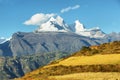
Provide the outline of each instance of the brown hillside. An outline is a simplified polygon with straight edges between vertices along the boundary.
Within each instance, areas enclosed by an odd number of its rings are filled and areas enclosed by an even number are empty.
[[[115,42],[105,43],[98,46],[96,45],[88,47],[83,46],[81,50],[72,55],[72,56],[76,56],[87,55],[87,56],[97,54],[119,54],[120,52],[120,41],[113,41]]]
[[[84,47],[83,46],[82,50],[75,53],[69,57],[55,61],[48,65],[38,69],[25,75],[24,77],[15,80],[61,80],[64,75],[65,78],[65,75],[69,76],[69,77],[73,76],[70,74],[77,74],[77,75],[82,73],[91,72],[109,72],[112,76],[111,78],[110,75],[105,76],[105,79],[103,78],[98,80],[109,80],[109,79],[114,80],[119,80],[120,78],[118,75],[120,75],[120,41],[114,41],[116,42],[106,43],[98,46]],[[63,80],[70,80],[66,78],[63,79]],[[77,78],[76,76],[76,79],[72,79],[71,77],[71,80],[76,80]],[[117,72],[114,74],[112,74],[112,72]],[[97,78],[99,77],[97,76],[93,76]],[[102,75],[102,74],[103,73],[99,74]],[[115,75],[116,73],[117,75],[117,76]],[[84,74],[87,75],[89,74]],[[98,79],[93,79],[96,80]],[[88,78],[87,80],[89,80]],[[59,77],[56,77],[57,76]],[[60,79],[57,79],[58,78]]]

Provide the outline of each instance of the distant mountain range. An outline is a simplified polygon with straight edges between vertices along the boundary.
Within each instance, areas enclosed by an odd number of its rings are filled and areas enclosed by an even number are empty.
[[[17,32],[12,35],[12,38],[5,40],[0,39],[2,41],[0,45],[0,60],[2,61],[0,64],[0,71],[3,73],[0,73],[0,79],[4,80],[12,78],[14,78],[22,76],[26,73],[38,68],[39,67],[49,63],[50,62],[55,59],[60,59],[58,58],[64,57],[70,55],[75,52],[78,51],[84,46],[99,45],[103,43],[106,43],[114,41],[119,41],[120,39],[120,33],[116,33],[106,34],[99,28],[98,27],[90,29],[86,29],[82,23],[80,23],[77,19],[73,25],[69,25],[65,23],[65,21],[59,16],[55,16],[57,17],[52,17],[46,22],[40,25],[40,27],[36,30],[32,32]],[[4,75],[5,77],[2,76]]]
[[[118,34],[114,35],[115,33],[104,36],[106,37],[100,38],[92,38],[84,36],[79,35],[74,33],[68,32],[44,32],[34,33],[32,32],[28,33],[22,32],[18,32],[14,34],[13,34],[12,38],[8,41],[2,44],[0,44],[0,55],[3,56],[16,56],[27,55],[39,53],[54,52],[58,52],[56,51],[71,53],[75,52],[81,49],[83,45],[84,46],[98,45],[100,45],[98,44],[105,43],[113,41],[120,40],[120,35]]]
[[[100,38],[105,36],[105,33],[101,31],[102,30],[98,27],[93,28],[89,29],[86,29],[82,23],[81,24],[79,20],[76,20],[74,24],[72,26],[65,23],[64,19],[59,16],[56,17],[54,17],[56,18],[52,17],[46,22],[40,25],[39,29],[36,30],[36,32],[47,32],[45,31],[52,32],[72,32],[76,34],[89,37],[94,38]]]
[[[12,39],[2,44],[0,44],[0,52],[1,56],[16,56],[27,55],[39,53],[53,52],[57,52],[57,51],[70,53],[78,51],[83,46],[97,45],[103,43],[108,42],[108,40],[106,39],[92,38],[86,37],[69,32],[43,32],[35,33],[31,32],[31,33],[18,32],[14,34],[13,33]]]
[[[98,45],[102,43],[105,43],[113,41],[120,40],[120,34],[118,33],[105,34],[99,27],[88,29],[85,28],[83,24],[78,21],[80,20],[76,20],[74,24],[71,26],[70,26],[67,24],[65,22],[60,16],[55,16],[57,17],[52,17],[46,22],[42,24],[41,24],[39,28],[33,32],[26,33],[24,32],[20,32],[14,33],[11,39],[9,40],[8,40],[2,44],[0,44],[0,55],[3,56],[17,56],[33,54],[40,53],[52,52],[56,52],[57,51],[70,53],[78,51],[82,46],[85,46]]]

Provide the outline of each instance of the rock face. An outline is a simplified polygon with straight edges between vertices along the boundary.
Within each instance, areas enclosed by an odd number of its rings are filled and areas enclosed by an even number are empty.
[[[63,52],[72,53],[78,51],[82,46],[99,45],[99,44],[113,41],[120,40],[120,35],[116,33],[107,35],[103,38],[91,38],[78,35],[74,33],[68,32],[46,32],[32,33],[34,32],[26,33],[22,32],[18,32],[14,34],[13,35],[10,41],[8,41],[2,44],[0,44],[0,55],[3,56],[18,56],[34,54],[39,53],[54,52],[58,51]]]
[[[9,41],[5,43],[0,45],[0,52],[1,56],[17,56],[28,55],[38,53],[55,52],[57,51],[70,53],[78,51],[83,46],[97,45],[102,43],[109,42],[106,40],[102,39],[98,39],[86,37],[81,36],[73,33],[59,32],[48,32],[32,33],[33,32],[29,33],[18,32],[14,34],[13,33],[12,39]]]
[[[39,67],[47,64],[51,61],[64,57],[68,55],[67,53],[63,53],[57,52],[58,53],[52,52],[54,53],[47,53],[39,54],[41,53],[32,55],[17,57],[0,57],[0,62],[1,60],[0,65],[0,80],[7,80],[23,76],[24,74],[36,69],[39,68]]]

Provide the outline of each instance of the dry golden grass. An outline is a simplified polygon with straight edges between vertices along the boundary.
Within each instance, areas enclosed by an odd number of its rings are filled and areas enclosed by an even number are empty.
[[[101,72],[97,73],[93,72],[89,73],[90,72],[82,73],[76,71],[76,72],[74,75],[71,71],[71,74],[66,74],[61,76],[59,75],[60,76],[56,75],[55,76],[47,75],[47,74],[51,73],[52,75],[51,71],[55,70],[54,72],[57,74],[56,72],[56,68],[60,66],[61,65],[69,67],[70,66],[76,67],[77,66],[84,65],[82,66],[87,65],[103,65],[112,64],[112,65],[116,64],[120,64],[120,54],[104,54],[106,55],[98,54],[100,55],[86,56],[75,56],[64,59],[57,62],[58,63],[48,65],[34,71],[25,75],[23,78],[15,79],[18,80],[120,80],[120,73],[112,73],[114,72],[104,73]],[[52,67],[56,67],[54,66],[58,66],[54,69],[52,69]],[[57,70],[59,71],[60,70],[61,72],[61,69]],[[65,73],[64,71],[63,73]]]
[[[33,71],[25,75],[24,77],[15,80],[120,80],[120,42],[116,41],[115,42],[107,43],[103,44],[99,46],[94,46],[90,48],[86,47],[84,47],[81,51],[77,52],[70,56],[66,58],[60,59],[51,63],[48,65]]]
[[[52,79],[55,80],[120,80],[120,73],[111,73],[113,72],[103,73],[99,72],[97,73],[91,72],[87,72],[85,73],[79,73],[66,75],[60,76],[50,76],[49,79],[52,80]]]
[[[120,64],[120,54],[109,54],[103,55],[99,54],[99,55],[88,56],[84,56],[70,57],[57,63],[58,64],[54,64],[46,66],[44,67],[58,66],[58,65],[71,66],[84,65],[91,65],[104,64]]]

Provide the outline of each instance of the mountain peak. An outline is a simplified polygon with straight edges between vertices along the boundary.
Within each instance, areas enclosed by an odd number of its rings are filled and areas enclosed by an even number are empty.
[[[35,31],[37,32],[43,32],[47,31],[60,32],[67,32],[68,31],[67,26],[64,21],[63,18],[62,18],[59,16],[55,17],[56,18],[52,17],[46,22],[40,25],[42,26],[38,27],[40,28]]]
[[[90,29],[86,29],[82,23],[78,20],[76,20],[74,24],[75,24],[75,25],[71,27],[72,26],[67,27],[69,26],[65,23],[63,18],[59,16],[55,16],[57,17],[50,17],[50,19],[46,22],[41,24],[37,30],[34,32],[73,32],[79,35],[90,37],[95,38],[101,38],[105,36],[105,35],[101,30],[99,27],[92,28]]]
[[[55,21],[57,20],[53,17],[52,17],[48,20],[51,21]]]
[[[75,27],[74,25],[75,31],[75,33],[80,35],[89,37],[94,38],[101,38],[105,36],[105,33],[101,31],[102,30],[98,27],[90,28],[91,29],[86,29],[82,23],[81,24],[79,20],[76,20],[75,23]]]
[[[85,30],[84,25],[83,27],[83,23],[82,25],[79,20],[76,20],[75,23],[75,28],[76,32],[83,31]]]
[[[10,41],[11,37],[9,38],[0,37],[0,44],[2,44],[8,41]]]
[[[57,21],[63,22],[64,20],[62,17],[58,16],[56,18]]]

